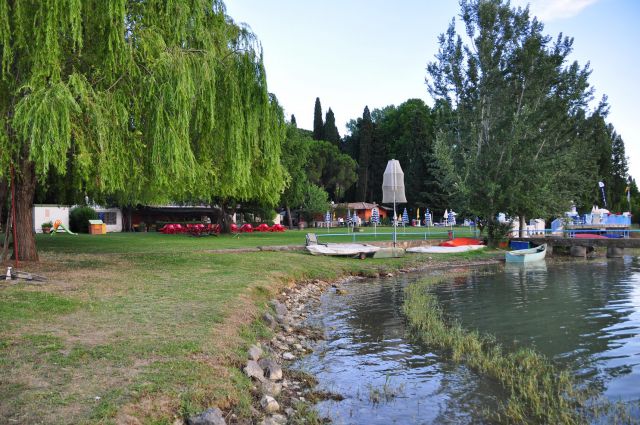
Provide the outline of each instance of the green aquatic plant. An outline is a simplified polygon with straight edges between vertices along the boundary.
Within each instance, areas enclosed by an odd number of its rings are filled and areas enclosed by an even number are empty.
[[[397,397],[403,394],[405,389],[404,384],[395,385],[391,382],[391,378],[388,374],[385,379],[385,383],[381,386],[374,386],[371,384],[368,385],[369,395],[369,400],[374,404],[378,404],[383,401],[387,402],[392,400]]]
[[[513,352],[507,352],[493,337],[465,329],[458,323],[446,319],[435,297],[428,289],[434,284],[441,281],[443,277],[425,279],[411,284],[406,290],[404,310],[416,338],[428,346],[441,351],[454,362],[463,363],[475,371],[496,380],[506,392],[508,397],[497,412],[487,412],[493,420],[506,423],[539,423],[572,424],[584,423],[586,419],[582,407],[586,406],[590,396],[587,390],[579,386],[569,371],[561,370],[550,362],[545,356],[529,348],[521,348]]]

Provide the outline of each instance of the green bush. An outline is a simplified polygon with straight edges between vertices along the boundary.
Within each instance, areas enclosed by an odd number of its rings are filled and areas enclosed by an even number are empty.
[[[70,223],[71,232],[88,233],[89,231],[89,220],[93,220],[98,218],[96,211],[90,207],[86,206],[82,206],[71,209],[69,217]]]

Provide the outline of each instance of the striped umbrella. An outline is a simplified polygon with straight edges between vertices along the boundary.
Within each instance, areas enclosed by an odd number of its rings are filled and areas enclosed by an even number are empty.
[[[375,224],[379,224],[379,213],[378,208],[373,208],[372,210],[371,217],[371,221]]]
[[[407,210],[405,207],[402,216],[402,221],[403,225],[405,225],[409,223],[409,219]]]
[[[329,227],[331,222],[331,215],[329,211],[327,211],[325,215],[325,222],[327,227]]]
[[[448,214],[447,219],[448,225],[453,226],[457,223],[455,223],[455,218],[453,210],[450,210]]]
[[[354,209],[354,213],[352,219],[354,227],[355,226],[357,225],[358,221],[358,217]]]
[[[378,208],[373,208],[372,211],[371,216],[371,220],[374,226],[374,232],[377,236],[377,225],[378,225],[380,221],[379,212]]]
[[[432,226],[432,216],[428,208],[427,209],[425,213],[425,226],[429,226],[428,227]]]
[[[348,209],[346,219],[347,225],[348,227],[351,223],[351,219],[350,210],[349,211]]]

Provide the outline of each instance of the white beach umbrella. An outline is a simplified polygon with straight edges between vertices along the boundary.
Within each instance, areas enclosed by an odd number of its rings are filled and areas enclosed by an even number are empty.
[[[393,203],[394,211],[393,217],[396,217],[396,202],[406,203],[405,189],[404,186],[404,174],[398,160],[393,159],[388,161],[383,177],[383,182],[382,186],[383,194],[383,203]],[[393,243],[395,248],[397,237],[397,219],[394,222]]]

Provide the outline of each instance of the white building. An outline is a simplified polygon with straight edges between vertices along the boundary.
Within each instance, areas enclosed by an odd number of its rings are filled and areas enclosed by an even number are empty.
[[[33,204],[33,228],[36,233],[42,233],[41,224],[49,222],[53,223],[57,220],[60,220],[63,225],[67,228],[69,228],[69,214],[70,208],[69,206],[48,204]]]
[[[43,204],[34,204],[33,209],[33,228],[36,233],[42,233],[41,224],[48,222],[54,223],[58,219],[69,230],[69,211],[75,207],[61,205]],[[107,232],[121,232],[123,228],[123,220],[122,211],[117,208],[105,208],[98,206],[93,206],[94,210],[98,213],[98,217],[107,225]]]

